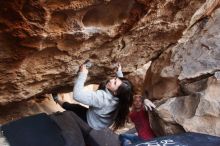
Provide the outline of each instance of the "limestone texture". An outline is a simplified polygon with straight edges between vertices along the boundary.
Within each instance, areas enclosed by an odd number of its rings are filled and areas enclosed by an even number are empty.
[[[220,65],[219,58],[220,46],[219,42],[220,38],[220,11],[219,6],[220,4],[218,0],[212,1],[207,0],[196,12],[193,16],[188,27],[184,32],[183,35],[176,45],[170,47],[160,55],[158,59],[152,62],[152,64],[146,75],[145,82],[145,93],[148,93],[148,99],[157,100],[158,106],[155,112],[158,117],[156,118],[167,124],[162,124],[162,128],[157,130],[158,133],[162,133],[171,134],[179,131],[179,126],[181,126],[183,131],[189,131],[205,133],[220,136],[220,120],[219,116],[220,108],[219,109],[220,102],[219,73]],[[176,124],[176,129],[168,125],[171,124]],[[170,131],[166,131],[166,129],[173,129]]]
[[[0,104],[6,104],[17,101],[21,101],[33,97],[52,92],[67,92],[72,91],[73,81],[77,74],[79,66],[88,58],[96,65],[91,69],[87,83],[97,83],[109,76],[114,75],[114,69],[113,64],[117,62],[121,63],[123,68],[124,74],[128,75],[140,68],[149,61],[156,58],[168,47],[179,40],[182,34],[183,30],[187,28],[191,17],[195,12],[204,2],[203,0],[186,0],[182,1],[176,0],[158,0],[154,1],[132,0],[111,0],[107,1],[103,0],[86,0],[82,1],[76,0],[13,0],[9,1],[0,1],[0,20]]]

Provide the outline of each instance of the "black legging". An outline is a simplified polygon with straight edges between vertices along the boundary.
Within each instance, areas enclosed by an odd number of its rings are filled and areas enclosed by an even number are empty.
[[[62,106],[65,110],[72,111],[85,122],[88,123],[87,120],[86,114],[88,110],[89,109],[83,106],[78,104],[74,104],[66,102],[65,101],[62,105]]]

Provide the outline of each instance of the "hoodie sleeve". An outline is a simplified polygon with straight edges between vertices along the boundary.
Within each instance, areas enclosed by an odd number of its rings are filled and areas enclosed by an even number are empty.
[[[75,82],[73,92],[73,98],[77,101],[83,104],[90,106],[96,107],[100,107],[104,106],[107,102],[107,93],[104,93],[106,92],[102,90],[92,91],[88,91],[84,89],[84,84],[86,80],[88,74],[80,72],[78,77]]]

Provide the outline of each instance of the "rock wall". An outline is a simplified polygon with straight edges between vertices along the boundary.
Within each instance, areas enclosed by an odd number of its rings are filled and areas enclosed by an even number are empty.
[[[106,1],[87,0],[83,1],[67,1],[57,0],[55,1],[14,0],[10,1],[1,1],[0,18],[0,71],[0,103],[4,104],[16,101],[19,101],[60,89],[71,92],[73,80],[78,70],[78,66],[84,62],[88,58],[95,62],[95,66],[91,72],[93,82],[97,82],[113,72],[113,67],[109,64],[116,62],[111,56],[111,51],[114,46],[106,48],[106,43],[111,42],[115,39],[116,35],[119,35],[118,31],[121,25],[130,19],[130,11],[135,8],[142,13],[141,4],[136,3],[132,0],[128,0],[125,4],[122,0]]]
[[[176,0],[157,0],[153,1],[147,0],[130,0],[126,1],[120,0],[112,0],[108,1],[96,0],[75,1],[59,0],[40,1],[38,0],[13,0],[9,1],[1,1],[0,4],[0,67],[0,104],[5,104],[16,101],[19,101],[43,94],[57,91],[68,92],[72,90],[72,83],[77,73],[79,65],[89,58],[93,61],[95,65],[90,72],[88,83],[96,83],[110,75],[113,75],[114,70],[112,65],[116,62],[121,62],[125,75],[130,74],[152,59],[156,58],[168,47],[177,41],[181,36],[183,31],[188,25],[191,17],[198,8],[203,4],[204,0],[186,0],[182,1]]]
[[[186,131],[192,131],[220,135],[219,114],[219,85],[220,55],[219,44],[220,20],[219,0],[96,0],[17,0],[5,1],[1,0],[0,5],[0,104],[0,109],[8,109],[12,111],[1,110],[0,115],[17,111],[23,115],[23,108],[16,109],[16,105],[25,106],[33,104],[30,98],[53,92],[68,92],[72,90],[73,81],[77,74],[79,65],[83,63],[86,59],[90,59],[94,64],[90,71],[87,83],[97,83],[109,76],[114,75],[114,66],[115,62],[121,62],[125,76],[131,79],[136,86],[136,93],[141,92],[156,103],[158,107],[151,115],[151,123],[157,135],[171,134]],[[143,71],[136,71],[149,61],[153,62],[146,74],[143,87],[139,87],[143,84]],[[24,112],[31,113],[42,111],[38,109],[34,112]]]
[[[205,133],[220,136],[220,120],[219,116],[220,110],[219,106],[220,104],[220,81],[219,77],[220,63],[220,46],[219,42],[220,38],[220,0],[207,0],[205,4],[196,12],[192,18],[188,27],[181,38],[176,45],[171,47],[161,54],[158,60],[153,61],[151,67],[146,74],[145,85],[145,90],[148,94],[150,99],[155,100],[161,99],[157,102],[158,106],[155,112],[158,117],[153,119],[159,119],[163,123],[167,123],[161,125],[161,129],[157,129],[157,133],[170,134],[178,132],[181,126],[183,131],[189,131]],[[171,129],[168,132],[167,129]]]

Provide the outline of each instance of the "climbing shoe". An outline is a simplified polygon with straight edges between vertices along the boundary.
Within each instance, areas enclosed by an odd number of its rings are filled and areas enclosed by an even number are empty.
[[[53,100],[56,102],[58,101],[58,97],[59,98],[57,93],[52,93]]]

